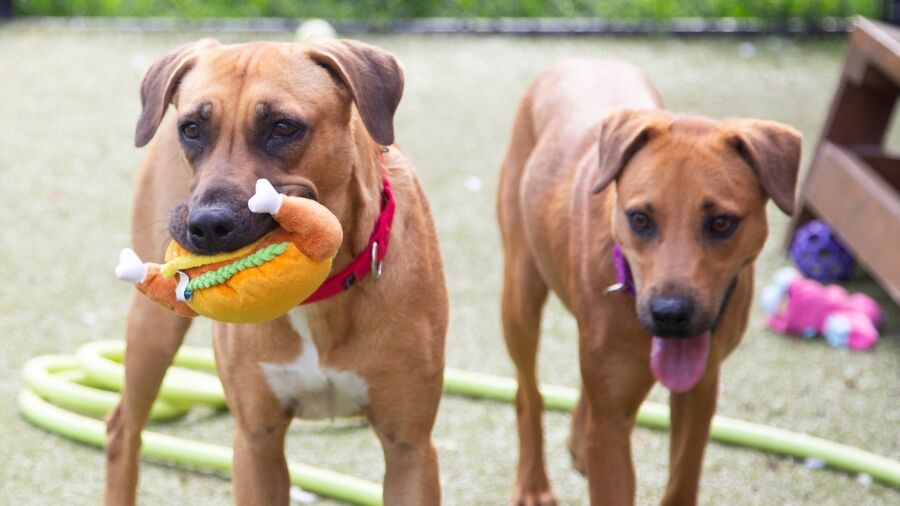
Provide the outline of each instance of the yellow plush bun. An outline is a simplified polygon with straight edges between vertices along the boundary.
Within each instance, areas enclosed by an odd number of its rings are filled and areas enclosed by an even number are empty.
[[[304,254],[290,241],[285,231],[278,231],[251,245],[234,252],[217,255],[205,256],[193,255],[172,240],[166,255],[167,264],[161,267],[161,274],[173,276],[180,272],[186,273],[190,281],[185,290],[186,304],[197,314],[219,321],[231,323],[259,323],[271,320],[285,313],[311,295],[326,279],[331,269],[332,257],[316,261]]]

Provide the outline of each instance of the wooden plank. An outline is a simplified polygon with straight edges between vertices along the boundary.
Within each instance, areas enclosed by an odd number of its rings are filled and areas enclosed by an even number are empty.
[[[845,64],[842,77],[844,81],[848,81],[854,85],[860,87],[889,93],[894,91],[897,87],[896,83],[875,64],[869,55],[865,54],[861,48],[851,45],[848,48],[845,58]]]
[[[900,82],[900,30],[895,27],[858,16],[855,20],[855,26],[849,37],[849,46],[856,48],[869,60],[890,78],[895,83]]]
[[[823,144],[829,141],[866,150],[866,155],[879,156],[893,115],[897,98],[897,93],[887,93],[855,85],[845,78],[840,82],[830,109],[817,149],[817,154]],[[797,201],[797,211],[791,221],[783,242],[783,247],[786,251],[790,246],[795,230],[816,217],[806,204],[805,186],[809,180],[828,176],[816,174],[821,168],[817,162],[818,153],[808,171]],[[852,65],[853,56],[848,54],[845,70]],[[872,67],[867,67],[864,71],[870,71]]]
[[[889,158],[863,158],[866,163],[872,168],[875,173],[885,181],[885,183],[895,188],[900,189],[900,160]]]
[[[829,224],[860,263],[881,285],[896,302],[900,305],[900,193],[870,168],[863,159],[846,149],[825,141],[816,156],[803,189],[803,199],[811,211]]]
[[[890,124],[900,88],[900,37],[900,30],[860,17],[855,20],[855,28],[850,37],[842,75],[833,99],[820,141],[829,140],[840,144],[855,145],[859,144],[882,145]]]
[[[883,145],[893,114],[899,90],[896,88],[890,92],[859,86],[843,81],[839,86],[822,135],[822,139],[845,145]]]
[[[853,146],[852,152],[863,159],[885,182],[894,188],[900,190],[900,150],[879,146]]]
[[[869,157],[876,158],[888,158],[900,160],[900,150],[891,147],[874,144],[860,144],[847,147],[858,156],[865,158]]]

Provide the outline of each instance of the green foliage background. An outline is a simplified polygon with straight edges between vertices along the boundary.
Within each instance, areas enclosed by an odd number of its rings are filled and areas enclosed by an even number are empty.
[[[103,0],[12,0],[18,15],[91,16],[152,16],[209,17],[284,17],[301,18],[318,17],[334,19],[369,18],[464,17],[566,17],[595,16],[620,19],[694,17],[756,17],[775,20],[790,17],[817,18],[858,14],[877,17],[881,8],[881,0],[751,0],[747,1],[717,0],[313,0]]]

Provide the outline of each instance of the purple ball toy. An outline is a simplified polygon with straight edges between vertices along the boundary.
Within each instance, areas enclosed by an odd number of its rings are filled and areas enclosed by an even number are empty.
[[[830,282],[842,280],[849,277],[855,264],[853,257],[840,243],[828,225],[818,220],[813,220],[798,229],[795,233],[790,250],[791,256],[799,269],[807,278],[811,278],[821,282]]]

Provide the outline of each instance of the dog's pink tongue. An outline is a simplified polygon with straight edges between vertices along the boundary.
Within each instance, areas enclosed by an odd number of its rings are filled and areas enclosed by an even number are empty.
[[[689,390],[697,384],[704,374],[710,347],[711,335],[708,330],[702,334],[688,338],[667,338],[653,337],[650,361],[651,369],[654,376],[658,381],[673,392],[684,392]]]

